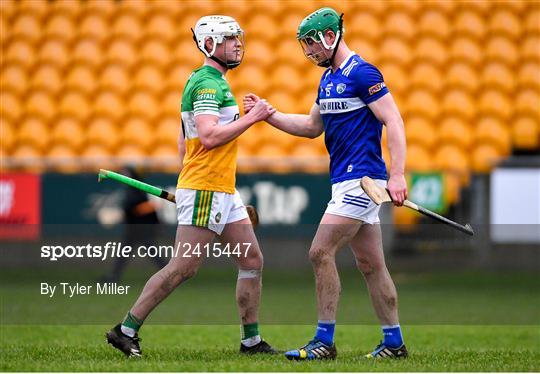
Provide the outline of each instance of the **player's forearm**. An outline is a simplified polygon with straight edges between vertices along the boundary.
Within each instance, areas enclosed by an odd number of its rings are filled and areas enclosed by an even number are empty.
[[[310,115],[294,114],[287,114],[279,112],[276,112],[266,120],[269,123],[273,126],[283,131],[295,136],[312,138],[318,136],[312,127],[310,121]]]
[[[400,118],[386,123],[388,140],[388,146],[391,162],[390,175],[403,175],[405,170],[406,150],[406,141],[403,121]]]
[[[207,134],[199,134],[199,137],[204,147],[209,150],[220,146],[230,142],[239,136],[250,127],[254,123],[248,117],[244,116],[237,120],[227,125],[228,126],[213,125],[211,131]]]

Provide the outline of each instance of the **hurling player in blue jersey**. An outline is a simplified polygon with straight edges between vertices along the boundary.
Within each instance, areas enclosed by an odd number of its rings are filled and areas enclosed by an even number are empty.
[[[307,57],[319,66],[327,68],[322,75],[316,101],[312,107],[309,115],[274,113],[266,121],[275,127],[296,136],[315,138],[324,133],[326,146],[330,155],[330,171],[332,186],[332,197],[323,216],[309,252],[316,279],[318,324],[314,338],[301,348],[286,352],[286,357],[294,360],[333,359],[337,354],[334,339],[335,322],[340,292],[340,282],[335,262],[335,256],[338,250],[349,244],[356,259],[357,267],[364,275],[374,309],[382,326],[383,339],[373,352],[365,356],[371,358],[405,358],[408,354],[402,336],[398,318],[396,289],[385,264],[378,213],[379,208],[363,191],[359,182],[364,175],[387,187],[395,204],[400,206],[407,197],[407,189],[404,173],[406,150],[404,127],[400,113],[378,69],[350,50],[343,39],[343,18],[332,8],[322,8],[307,16],[299,26],[297,36]],[[383,125],[387,126],[388,144],[391,160],[390,174],[387,182],[386,167],[381,155],[381,134]],[[244,99],[245,108],[248,112],[259,99],[255,94],[248,94]]]

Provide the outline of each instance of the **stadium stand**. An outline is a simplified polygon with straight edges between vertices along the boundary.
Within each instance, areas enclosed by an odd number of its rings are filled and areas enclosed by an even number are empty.
[[[246,53],[243,65],[226,76],[239,100],[244,93],[252,91],[266,98],[282,111],[307,112],[313,102],[321,70],[307,62],[294,38],[298,23],[307,13],[321,5],[315,1],[272,2],[239,0],[175,2],[171,1],[57,0],[1,1],[0,15],[1,63],[1,156],[15,159],[33,156],[45,158],[126,156],[139,159],[174,156],[180,123],[180,101],[182,89],[191,70],[199,65],[202,57],[192,42],[190,29],[201,15],[224,12],[236,17],[246,32]],[[445,183],[449,200],[456,201],[471,172],[488,172],[496,161],[516,151],[539,152],[540,142],[540,13],[538,2],[529,1],[488,2],[416,1],[358,2],[330,2],[345,13],[346,34],[350,47],[380,68],[404,116],[408,143],[408,169],[420,171],[440,170],[448,173]],[[262,124],[254,127],[239,142],[241,160],[290,158],[308,160],[299,169],[309,172],[325,172],[325,163],[314,168],[309,159],[325,157],[323,139],[307,140],[287,136]],[[292,164],[269,163],[268,171],[289,172]],[[241,171],[258,170],[245,162],[241,162]],[[77,170],[75,165],[59,169],[68,172]]]

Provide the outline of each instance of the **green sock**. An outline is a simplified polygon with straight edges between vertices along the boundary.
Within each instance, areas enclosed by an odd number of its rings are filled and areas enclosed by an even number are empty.
[[[129,311],[121,324],[122,330],[126,335],[131,336],[138,332],[143,323],[143,321],[141,321],[132,315]]]
[[[242,325],[242,339],[248,339],[253,337],[259,335],[258,325],[257,321],[256,323]]]

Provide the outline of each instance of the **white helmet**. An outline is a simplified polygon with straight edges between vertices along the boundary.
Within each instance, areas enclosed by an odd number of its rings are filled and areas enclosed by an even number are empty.
[[[218,15],[211,15],[200,18],[197,22],[194,30],[192,29],[194,39],[200,51],[204,53],[206,57],[212,58],[223,66],[229,69],[238,66],[242,60],[233,62],[221,61],[213,56],[215,52],[217,45],[223,42],[225,37],[229,37],[234,36],[239,37],[243,47],[243,38],[244,32],[234,18],[228,16]],[[213,41],[213,47],[209,53],[205,47],[205,42],[207,38],[211,38]]]

